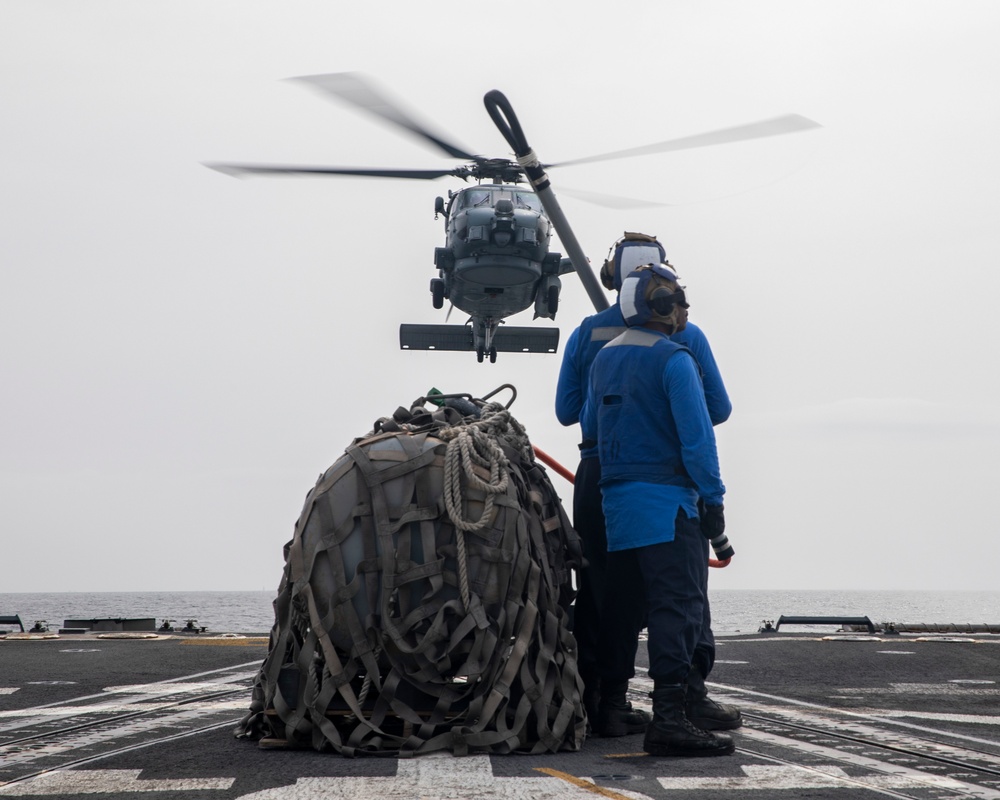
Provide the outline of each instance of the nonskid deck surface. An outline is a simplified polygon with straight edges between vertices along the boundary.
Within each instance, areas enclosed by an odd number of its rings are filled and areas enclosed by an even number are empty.
[[[388,800],[451,798],[593,800],[597,798],[800,798],[1000,798],[1000,636],[885,636],[784,632],[719,637],[718,662],[709,682],[715,698],[741,707],[746,725],[735,733],[737,753],[729,757],[694,759],[653,758],[642,754],[642,736],[588,740],[581,752],[531,756],[426,756],[410,759],[348,758],[309,751],[263,750],[232,737],[232,728],[247,710],[251,681],[266,652],[266,639],[161,638],[153,640],[116,640],[87,635],[44,640],[0,640],[0,797],[121,798],[125,797],[281,800],[328,798]],[[630,685],[633,704],[648,708],[651,683],[642,667]]]

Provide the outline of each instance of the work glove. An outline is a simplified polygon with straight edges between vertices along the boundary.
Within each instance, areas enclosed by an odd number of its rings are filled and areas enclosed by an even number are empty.
[[[703,534],[709,540],[717,558],[722,562],[734,556],[734,550],[725,534],[724,506],[722,504],[715,506],[706,505],[703,501],[699,500],[699,509],[700,527]]]

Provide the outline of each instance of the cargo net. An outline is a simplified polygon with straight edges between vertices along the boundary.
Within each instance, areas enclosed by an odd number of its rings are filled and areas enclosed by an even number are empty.
[[[237,727],[236,736],[260,740],[261,747],[310,747],[348,755],[408,756],[440,750],[455,753],[538,753],[580,749],[586,730],[575,644],[566,619],[573,594],[569,573],[580,563],[579,541],[543,468],[535,461],[527,433],[501,404],[463,399],[428,412],[424,398],[377,422],[370,434],[353,442],[310,491],[285,554],[286,563],[277,598],[269,651],[254,686],[250,712]]]

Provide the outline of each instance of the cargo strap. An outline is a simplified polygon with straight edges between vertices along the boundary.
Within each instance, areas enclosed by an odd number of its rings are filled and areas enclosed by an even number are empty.
[[[251,709],[236,735],[283,739],[291,746],[332,749],[345,755],[413,755],[439,750],[500,753],[573,751],[582,745],[584,724],[575,642],[567,627],[568,609],[574,595],[569,573],[581,560],[579,541],[544,470],[535,460],[525,431],[502,405],[484,404],[478,420],[444,407],[430,414],[417,407],[378,421],[370,435],[355,441],[310,491],[286,553],[286,564],[277,599],[269,653],[255,684]],[[342,489],[353,484],[353,497],[345,498]]]

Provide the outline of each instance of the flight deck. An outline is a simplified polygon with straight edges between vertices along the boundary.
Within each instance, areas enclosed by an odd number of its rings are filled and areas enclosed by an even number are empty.
[[[540,755],[430,755],[407,758],[349,757],[309,750],[265,749],[232,733],[248,709],[253,679],[268,650],[265,635],[10,634],[0,641],[0,797],[117,798],[300,800],[319,797],[358,800],[485,798],[489,800],[570,800],[666,798],[862,798],[883,796],[929,800],[1000,797],[1000,634],[907,634],[785,630],[718,636],[718,660],[708,684],[715,699],[741,707],[745,725],[733,733],[738,748],[732,757],[659,759],[642,753],[642,737],[588,738],[580,751]],[[650,707],[643,645],[629,697],[636,706]]]

